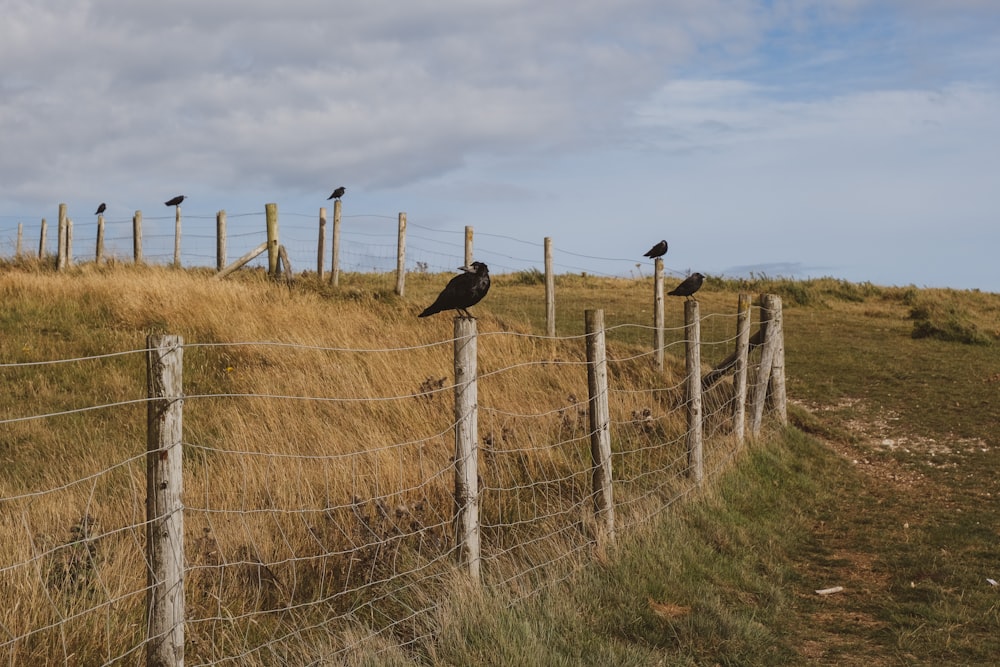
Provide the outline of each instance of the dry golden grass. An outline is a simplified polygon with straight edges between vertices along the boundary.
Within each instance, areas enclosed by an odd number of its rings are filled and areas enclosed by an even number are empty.
[[[426,632],[431,609],[453,575],[451,547],[453,425],[451,317],[420,320],[414,316],[444,281],[430,275],[413,280],[407,300],[359,288],[287,287],[248,271],[234,280],[212,281],[206,272],[147,267],[85,265],[60,275],[36,266],[9,267],[0,274],[0,363],[40,362],[132,352],[66,363],[4,368],[0,418],[12,419],[132,401],[137,403],[0,424],[0,500],[0,520],[0,531],[13,537],[0,545],[0,598],[19,601],[0,613],[0,624],[11,637],[0,656],[15,664],[62,662],[96,663],[112,659],[143,641],[145,480],[145,338],[152,332],[184,337],[185,504],[189,650],[193,660],[217,660],[240,654],[242,664],[297,661],[321,644],[329,651],[350,645],[354,631],[328,620],[367,609],[367,625],[414,643]],[[483,533],[490,541],[488,578],[527,593],[587,555],[594,529],[589,514],[589,450],[584,339],[548,340],[527,336],[530,325],[480,306],[478,310]],[[611,364],[615,384],[616,472],[632,482],[621,509],[623,524],[649,516],[652,506],[677,495],[683,483],[643,477],[659,467],[672,476],[682,471],[681,362],[670,357],[666,373],[653,373],[647,356]],[[647,348],[623,335],[610,341],[611,358],[629,359]],[[611,300],[628,298],[620,284],[601,282]],[[511,286],[512,295],[540,287]]]

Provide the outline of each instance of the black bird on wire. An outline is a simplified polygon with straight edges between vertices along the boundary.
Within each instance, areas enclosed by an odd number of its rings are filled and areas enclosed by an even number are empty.
[[[95,213],[95,215],[99,215],[105,212],[106,210],[106,203],[102,202],[98,207]]]
[[[459,267],[464,272],[452,278],[439,295],[433,304],[420,313],[419,317],[426,317],[445,310],[455,310],[464,317],[472,317],[467,309],[476,304],[487,295],[491,283],[487,265],[480,262],[473,262],[469,267]]]
[[[695,272],[689,276],[676,287],[667,294],[669,295],[686,297],[690,298],[693,294],[699,290],[703,283],[705,277],[701,273]]]
[[[342,196],[346,193],[346,188],[343,186],[339,186],[341,187],[336,188],[333,192],[328,199],[329,200],[333,199],[340,200]]]
[[[643,255],[646,257],[651,258],[656,258],[661,257],[667,253],[668,249],[668,244],[666,240],[662,240],[655,245]]]
[[[185,200],[186,196],[182,195],[179,195],[172,198],[165,202],[165,206],[178,206]]]

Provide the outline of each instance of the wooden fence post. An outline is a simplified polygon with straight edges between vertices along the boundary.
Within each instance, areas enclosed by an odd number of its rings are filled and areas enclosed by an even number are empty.
[[[72,249],[73,245],[73,223],[72,219],[67,217],[66,219],[65,232],[65,257],[64,266],[67,268],[72,266],[73,262],[73,253]]]
[[[142,240],[142,214],[141,210],[136,210],[133,217],[133,245],[134,263],[137,265],[143,263]]]
[[[175,230],[173,264],[174,268],[181,268],[181,221],[182,219],[181,206],[176,204],[175,209]]]
[[[58,208],[57,231],[57,249],[56,268],[58,272],[65,268],[66,256],[66,229],[67,207],[66,203],[60,203]]]
[[[182,464],[182,382],[183,340],[180,336],[150,335],[147,339],[147,496],[147,593],[146,597],[147,623],[146,664],[151,667],[178,666],[184,664],[184,540],[182,495],[183,489]]]
[[[654,364],[657,371],[662,372],[664,368],[665,317],[664,312],[664,267],[662,257],[657,257],[654,261],[654,333],[653,337],[654,355]]]
[[[333,226],[331,244],[331,284],[335,287],[339,285],[339,276],[340,272],[339,263],[340,236],[341,226],[341,201],[336,199],[334,203]]]
[[[213,279],[221,279],[234,272],[244,265],[263,253],[268,249],[268,244],[266,241],[258,246],[241,257],[228,266],[221,270],[213,276]]]
[[[773,330],[773,342],[774,350],[771,375],[769,385],[774,408],[778,415],[779,422],[784,426],[788,424],[787,409],[787,399],[785,383],[784,354],[783,313],[781,297],[777,295],[772,295],[771,316],[769,327]]]
[[[604,310],[585,310],[587,367],[588,371],[589,417],[592,460],[592,490],[595,516],[600,534],[614,540],[615,518],[613,498],[610,434],[610,421],[608,401],[608,381],[605,342]]]
[[[23,223],[18,222],[17,232],[17,236],[15,254],[15,258],[20,258],[22,253],[23,231]]]
[[[45,256],[45,249],[47,238],[47,222],[45,218],[41,218],[40,235],[38,256],[41,261]]]
[[[763,294],[761,298],[760,329],[762,334],[761,349],[761,358],[752,399],[751,432],[754,437],[760,433],[766,403],[768,386],[770,382],[774,359],[774,328],[771,323],[775,295]]]
[[[293,271],[288,254],[284,245],[279,245],[279,261],[278,275],[283,277],[286,282],[291,282],[293,279]]]
[[[225,209],[217,212],[216,220],[217,232],[217,248],[216,257],[217,271],[221,271],[225,267],[227,259],[227,222]]]
[[[750,341],[751,315],[751,296],[746,293],[740,293],[738,297],[737,331],[734,386],[735,392],[733,418],[733,432],[738,442],[743,445],[745,439],[746,404],[747,392],[747,375]]]
[[[268,276],[273,279],[277,277],[278,273],[278,263],[279,259],[278,250],[278,215],[276,203],[268,203],[265,205],[266,221],[266,231],[268,259]]]
[[[406,235],[406,212],[400,212],[398,218],[397,258],[396,275],[396,281],[395,294],[401,297],[404,296],[405,288],[405,257]]]
[[[688,474],[698,485],[703,481],[703,441],[700,346],[700,310],[698,300],[685,300],[686,362],[686,391]]]
[[[95,253],[95,264],[100,265],[103,260],[104,253],[105,225],[104,214],[99,214],[97,221],[97,229]]]
[[[473,261],[473,227],[467,225],[465,228],[464,262],[464,266],[470,266]]]
[[[326,240],[327,211],[325,207],[321,207],[319,210],[318,250],[317,251],[317,278],[322,281],[324,274],[325,248]]]
[[[455,536],[459,563],[468,568],[471,579],[478,584],[480,577],[480,529],[479,518],[477,393],[477,327],[475,319],[456,316],[454,320],[455,420]]]
[[[554,276],[552,263],[552,241],[551,237],[544,237],[544,244],[545,296],[546,330],[546,336],[553,337],[556,335],[555,311],[555,297]]]

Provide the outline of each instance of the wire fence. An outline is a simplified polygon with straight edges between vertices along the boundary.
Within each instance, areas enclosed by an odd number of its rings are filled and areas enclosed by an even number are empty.
[[[397,250],[397,215],[367,214],[343,214],[339,260],[341,272],[386,273],[396,270]],[[411,217],[407,224],[406,271],[451,272],[464,261],[465,230],[429,226]],[[542,265],[544,253],[543,239],[527,240],[506,235],[477,231],[475,253],[478,260],[487,263],[494,273],[512,273],[531,269]],[[317,269],[319,213],[280,212],[281,240],[296,271]],[[575,252],[556,243],[553,247],[553,270],[558,273],[585,273],[598,276],[642,276],[642,266],[633,258],[616,258]],[[216,266],[216,215],[184,213],[182,221],[181,261],[184,266]],[[155,264],[171,264],[174,258],[175,216],[142,216],[142,261]],[[266,240],[264,209],[259,212],[227,213],[227,256],[231,260],[244,255]],[[10,216],[0,216],[0,254],[13,256],[17,253],[19,228],[21,256],[38,257],[40,248],[41,224],[36,220],[25,220]],[[103,241],[106,256],[130,262],[133,256],[133,218],[106,217]],[[97,224],[88,217],[74,221],[74,251],[79,261],[92,261],[96,254]],[[54,254],[57,238],[54,219],[48,221],[44,254]],[[254,267],[266,266],[266,259],[258,257],[248,265]],[[325,242],[328,268],[330,241]],[[671,274],[682,275],[682,270],[668,270]]]
[[[463,576],[453,522],[456,513],[454,383],[448,380],[452,339],[424,345],[386,349],[347,349],[262,341],[184,344],[183,557],[187,664],[322,664],[405,650],[420,652],[433,644],[443,605]],[[143,348],[77,359],[0,363],[0,378],[17,395],[8,414],[0,415],[0,442],[10,465],[0,477],[0,528],[7,537],[0,549],[0,598],[11,602],[0,614],[0,661],[9,664],[133,664],[141,660],[151,639],[147,603],[155,582],[151,582],[148,457],[145,447],[150,422],[147,374],[151,349]],[[508,591],[515,600],[561,582],[588,560],[600,541],[593,508],[586,336],[548,337],[492,330],[478,334],[478,477],[483,585]],[[697,487],[686,443],[690,390],[683,370],[653,371],[652,353],[611,344],[608,353],[608,399],[618,533],[627,534]],[[702,396],[706,478],[718,473],[740,448],[733,432],[733,385],[718,382]],[[712,314],[699,319],[705,358],[720,359],[736,346],[736,314]],[[80,378],[97,375],[110,390],[97,402],[76,390]],[[684,357],[688,327],[672,331],[666,351],[673,358]],[[34,405],[31,396],[41,386],[62,388],[47,405]],[[389,372],[402,391],[386,396],[378,379]],[[618,334],[651,327],[623,325],[607,330]]]

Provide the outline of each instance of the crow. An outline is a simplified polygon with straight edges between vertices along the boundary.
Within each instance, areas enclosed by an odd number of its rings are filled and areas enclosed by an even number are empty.
[[[689,276],[676,287],[667,294],[669,295],[686,297],[690,298],[695,292],[699,290],[703,283],[705,277],[701,273],[695,272]]]
[[[328,198],[328,200],[333,199],[340,200],[342,196],[346,193],[346,189],[343,185],[334,190],[332,194]]]
[[[661,257],[667,253],[668,249],[668,244],[666,240],[662,240],[652,247],[649,251],[644,254],[645,257],[654,258]]]
[[[187,198],[183,195],[178,195],[180,196],[176,196],[165,202],[165,206],[178,206]]]
[[[106,210],[106,203],[102,202],[97,209],[95,213],[95,215],[99,215],[105,212]]]
[[[487,265],[480,262],[473,262],[471,266],[459,268],[464,272],[452,278],[439,295],[433,304],[420,313],[419,317],[426,317],[445,310],[456,310],[462,317],[473,317],[466,309],[476,304],[488,293],[490,286],[490,279]]]

